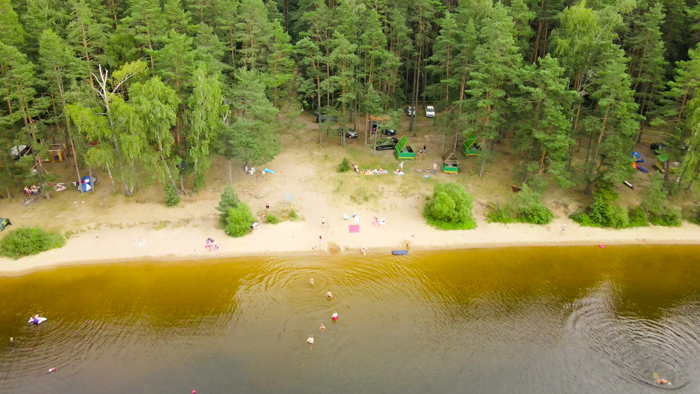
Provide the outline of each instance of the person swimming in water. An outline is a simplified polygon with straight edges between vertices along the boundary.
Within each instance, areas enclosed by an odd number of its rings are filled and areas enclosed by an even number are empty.
[[[329,299],[331,299],[333,296],[331,292],[332,291],[328,291],[326,294],[326,297]]]
[[[657,385],[672,385],[670,384],[672,383],[667,380],[662,378],[656,373],[653,374],[653,375]]]
[[[332,315],[332,320],[335,322],[337,322],[338,318],[338,314],[339,313],[335,312]]]
[[[324,324],[322,323],[320,326],[320,331],[324,331],[326,328]]]
[[[314,285],[314,280],[312,277],[310,280],[310,284],[313,285]]]
[[[307,343],[308,343],[312,345],[313,345],[315,341],[313,336],[311,336],[307,339]]]

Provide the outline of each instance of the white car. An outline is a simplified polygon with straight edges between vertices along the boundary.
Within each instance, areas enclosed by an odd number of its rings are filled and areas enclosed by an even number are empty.
[[[435,110],[433,106],[426,106],[425,111],[426,117],[430,118],[434,118],[435,116]]]

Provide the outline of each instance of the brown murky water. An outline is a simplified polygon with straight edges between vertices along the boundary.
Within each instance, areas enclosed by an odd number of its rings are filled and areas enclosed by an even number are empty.
[[[238,393],[475,393],[651,393],[670,388],[680,393],[700,393],[700,246],[639,246],[598,248],[588,247],[489,249],[414,253],[409,256],[372,255],[254,258],[168,263],[139,263],[63,268],[17,277],[0,278],[0,393],[115,393]],[[26,322],[35,312],[49,318],[37,327]],[[654,373],[669,380],[672,386],[657,387]],[[315,346],[305,343],[309,335],[315,335]],[[335,294],[331,301],[323,297],[329,289]],[[332,312],[339,312],[339,322],[331,322]]]

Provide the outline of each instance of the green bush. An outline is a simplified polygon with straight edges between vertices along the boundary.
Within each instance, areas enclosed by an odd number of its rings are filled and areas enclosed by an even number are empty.
[[[281,221],[279,217],[278,217],[274,214],[268,214],[266,218],[266,223],[273,224],[277,224]]]
[[[584,211],[580,210],[569,216],[570,218],[583,226],[618,228],[624,228],[629,227],[629,216],[627,208],[618,206],[613,203],[618,197],[614,192],[607,190],[599,190],[594,196],[594,200],[590,207]]]
[[[515,220],[522,223],[543,224],[551,223],[554,217],[554,213],[542,203],[542,195],[529,187],[527,184],[523,184],[521,190],[512,199],[510,204]]]
[[[340,172],[344,172],[348,171],[353,168],[352,167],[348,159],[346,158],[344,158],[340,164],[338,166],[338,171]]]
[[[649,222],[655,225],[661,226],[676,227],[680,227],[682,223],[681,212],[680,208],[676,208],[666,207],[660,212],[656,212],[649,215]]]
[[[171,184],[167,184],[164,189],[165,197],[165,205],[169,207],[178,205],[181,201],[180,197],[175,187]]]
[[[228,222],[227,223],[228,214],[230,210],[236,208],[240,202],[240,200],[232,186],[233,185],[227,184],[221,196],[221,199],[218,206],[217,205],[216,210],[220,212],[219,216],[222,227],[226,227]]]
[[[700,225],[700,207],[693,209],[684,210],[684,218],[690,222],[696,224],[696,225]]]
[[[647,214],[641,206],[630,210],[629,213],[629,227],[644,227],[648,226]]]
[[[244,202],[239,202],[236,207],[229,210],[225,230],[227,234],[233,237],[239,237],[247,234],[250,230],[251,225],[255,220],[249,207]]]
[[[0,255],[16,259],[26,256],[40,253],[52,249],[59,248],[65,245],[65,238],[60,234],[53,232],[49,232],[37,227],[32,228],[19,228],[8,233],[0,242]]]
[[[663,178],[657,173],[651,177],[651,184],[646,190],[642,192],[644,199],[640,207],[645,210],[649,221],[654,225],[665,226],[680,226],[682,222],[680,209],[669,207],[667,201],[669,193],[664,187]]]
[[[473,197],[462,186],[455,183],[437,183],[434,188],[433,197],[425,204],[424,211],[424,216],[430,225],[445,230],[468,229],[474,229],[476,225],[471,213],[473,206]]]
[[[206,185],[206,179],[205,175],[200,173],[201,174],[197,174],[194,176],[193,187],[193,191],[196,193],[202,190]]]
[[[289,213],[290,220],[291,219],[297,219],[298,217],[298,216],[294,210],[291,210]]]
[[[511,211],[508,207],[501,208],[497,206],[491,206],[487,215],[487,223],[512,223],[515,221],[512,217],[513,215]]]

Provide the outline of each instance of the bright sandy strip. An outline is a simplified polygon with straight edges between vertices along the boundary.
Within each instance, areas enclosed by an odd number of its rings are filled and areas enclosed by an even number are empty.
[[[262,255],[292,253],[347,253],[360,255],[360,247],[369,248],[369,253],[390,253],[390,249],[431,249],[544,245],[590,245],[595,248],[600,244],[691,244],[700,241],[700,226],[685,224],[679,228],[654,227],[620,230],[581,227],[567,219],[553,222],[551,227],[522,224],[489,224],[481,221],[475,231],[439,231],[428,226],[415,209],[413,214],[392,219],[384,226],[372,226],[371,221],[376,214],[370,211],[359,211],[361,233],[350,234],[347,226],[355,223],[353,219],[343,220],[342,214],[327,218],[327,224],[323,227],[319,220],[299,222],[287,222],[276,225],[264,225],[243,238],[232,238],[223,234],[213,219],[192,223],[185,227],[156,230],[151,227],[111,228],[89,231],[72,236],[63,248],[16,260],[0,259],[0,275],[12,275],[45,268],[67,265],[136,260],[170,260],[212,258],[245,255]],[[205,239],[213,237],[221,248],[211,253],[204,250]],[[563,224],[567,225],[566,231],[560,230]],[[323,237],[323,244],[319,243],[319,235]]]

